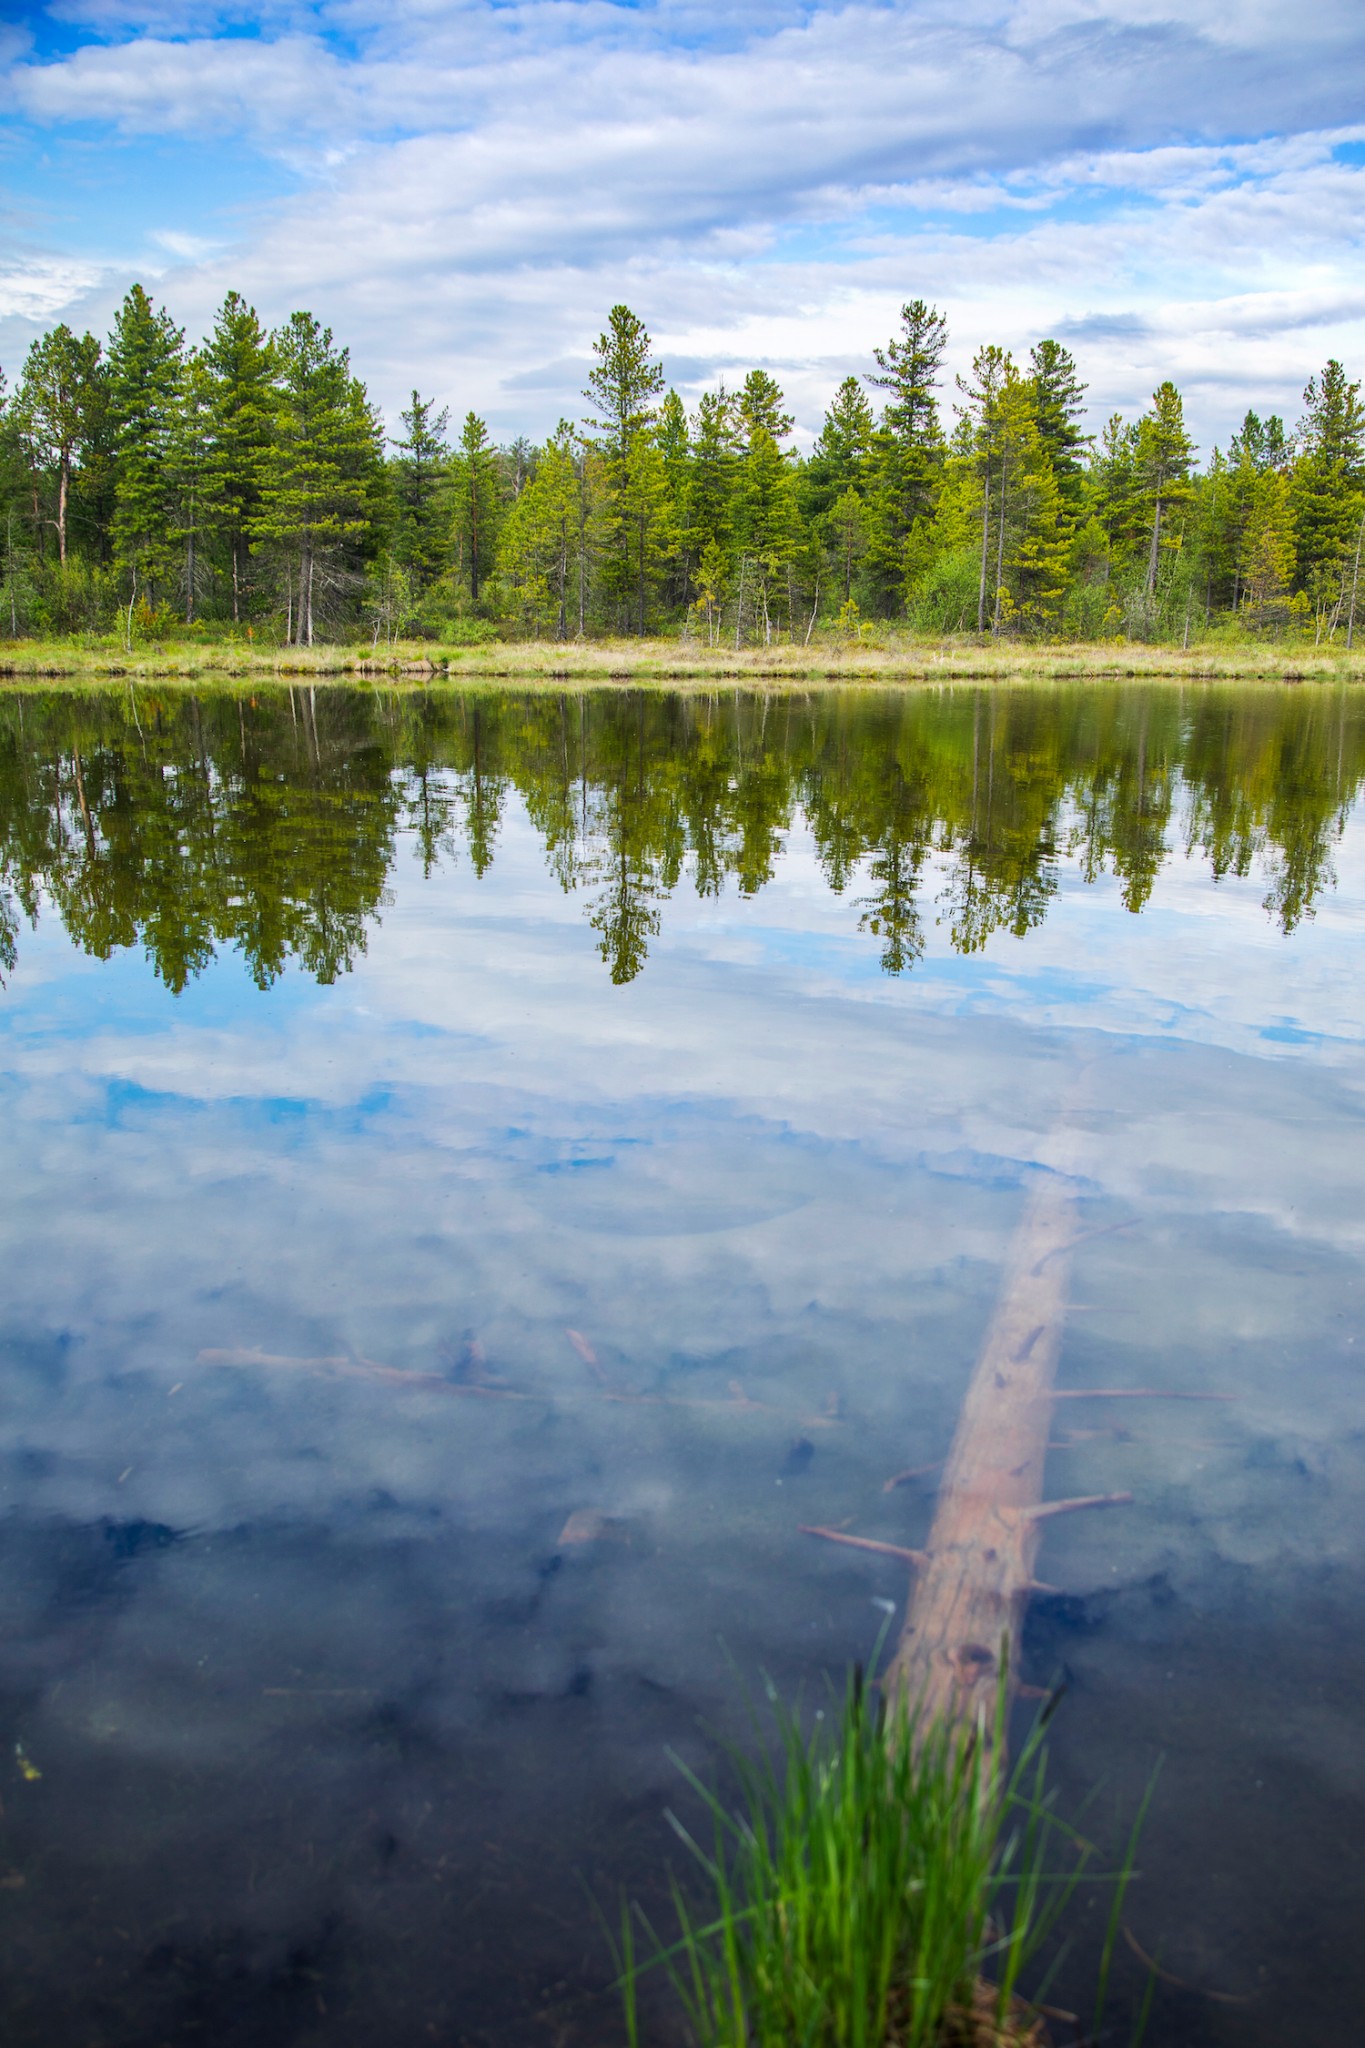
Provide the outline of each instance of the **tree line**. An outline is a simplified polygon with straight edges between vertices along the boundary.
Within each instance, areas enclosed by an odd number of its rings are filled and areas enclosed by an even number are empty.
[[[0,700],[0,975],[15,966],[25,924],[50,903],[77,945],[100,958],[138,946],[177,993],[223,949],[236,950],[261,988],[295,962],[324,983],[349,970],[363,953],[405,843],[427,874],[460,861],[487,875],[514,803],[526,814],[560,887],[581,897],[600,958],[617,984],[637,976],[674,892],[757,894],[772,879],[786,835],[805,825],[830,890],[848,896],[885,972],[912,970],[936,926],[956,952],[977,952],[999,931],[1022,937],[1046,918],[1068,858],[1087,881],[1113,874],[1127,910],[1140,912],[1171,852],[1203,858],[1215,878],[1259,872],[1273,922],[1292,931],[1333,881],[1332,855],[1365,778],[1365,715],[1347,694],[1206,690],[1187,702],[1173,692],[1116,686],[1104,690],[1016,691],[686,699],[644,694],[382,697],[342,690],[259,693],[253,700],[19,695]]]
[[[875,631],[891,623],[938,634],[1155,639],[1253,630],[1353,642],[1365,535],[1365,411],[1358,384],[1334,358],[1308,380],[1298,422],[1253,412],[1201,469],[1176,385],[1163,381],[1137,420],[1115,414],[1092,431],[1077,361],[1057,339],[1038,340],[1023,363],[991,343],[946,390],[947,316],[918,299],[903,306],[898,331],[835,390],[810,454],[796,452],[782,388],[761,368],[684,406],[637,315],[618,304],[595,345],[579,421],[562,420],[545,442],[498,446],[473,410],[453,433],[448,409],[414,391],[390,437],[343,347],[307,312],[268,332],[242,296],[230,293],[197,347],[139,284],[127,294],[105,342],[61,324],[34,341],[11,389],[0,371],[0,634],[231,632],[288,645],[341,637],[470,639],[670,633],[720,647]]]

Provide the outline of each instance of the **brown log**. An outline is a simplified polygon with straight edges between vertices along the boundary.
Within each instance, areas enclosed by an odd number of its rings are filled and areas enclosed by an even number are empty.
[[[890,1696],[927,1723],[952,1718],[978,1718],[987,1729],[992,1725],[1002,1654],[1008,1658],[1008,1682],[1015,1685],[1014,1645],[1036,1576],[1034,1567],[1044,1521],[1069,1503],[1042,1504],[1044,1464],[1051,1429],[1053,1384],[1068,1301],[1071,1253],[1077,1239],[1073,1180],[1061,1173],[1039,1172],[1034,1178],[1009,1252],[994,1312],[966,1395],[939,1491],[924,1564],[916,1571],[902,1633],[883,1681]]]

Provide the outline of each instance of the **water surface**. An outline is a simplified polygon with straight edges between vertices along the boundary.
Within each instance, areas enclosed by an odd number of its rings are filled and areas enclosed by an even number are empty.
[[[1054,1495],[1132,1490],[1133,1507],[1050,1527],[1025,1651],[1031,1679],[1069,1687],[1053,1728],[1058,1779],[1107,1841],[1164,1756],[1130,1929],[1168,1974],[1150,2038],[1162,2044],[1351,2040],[1365,1984],[1353,1937],[1362,1897],[1362,1188],[1365,701],[1346,692],[1132,687],[771,696],[262,694],[249,699],[8,694],[0,703],[0,933],[5,1127],[0,1692],[0,2010],[6,2043],[600,2043],[614,2038],[607,1963],[585,1894],[659,1896],[677,1751],[705,1770],[742,1719],[734,1668],[791,1690],[868,1653],[905,1583],[895,1564],[802,1538],[803,1522],[918,1543],[1032,1166],[1069,1103],[1082,1129],[1083,1225],[1062,1383],[1234,1395],[1230,1403],[1067,1402],[1048,1470]],[[1090,1963],[1082,1908],[1072,1978]]]

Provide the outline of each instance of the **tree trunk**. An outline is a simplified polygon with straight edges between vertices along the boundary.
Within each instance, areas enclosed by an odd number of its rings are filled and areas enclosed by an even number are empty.
[[[67,505],[70,467],[69,458],[63,456],[59,469],[59,483],[57,525],[59,548],[59,559],[61,567],[65,569],[67,556]]]
[[[1365,518],[1363,518],[1358,534],[1354,563],[1348,619],[1348,627],[1346,646],[1349,652],[1353,646],[1354,630],[1358,589],[1362,550],[1362,543],[1365,543]]]
[[[638,520],[639,558],[638,597],[638,629],[640,636],[644,638],[646,614],[646,517],[642,511]]]
[[[1001,464],[996,587],[992,625],[993,636],[998,633],[1001,596],[1003,581],[1003,559],[1007,502],[1006,487],[1006,455],[1002,448]]]
[[[92,819],[85,788],[79,747],[74,745],[73,750],[75,777],[79,806],[81,811],[89,858],[92,863],[96,860],[96,842]]]
[[[1163,506],[1162,498],[1159,491],[1156,497],[1146,583],[1147,594],[1154,593],[1157,575],[1159,543]]]
[[[586,547],[586,514],[587,510],[586,491],[586,472],[580,480],[578,506],[579,511],[578,562],[578,606],[579,618],[578,633],[581,640],[585,635],[586,605],[586,578],[587,570]]]
[[[984,632],[986,579],[989,542],[990,486],[990,459],[987,451],[983,475],[983,518],[978,597],[977,634]]]

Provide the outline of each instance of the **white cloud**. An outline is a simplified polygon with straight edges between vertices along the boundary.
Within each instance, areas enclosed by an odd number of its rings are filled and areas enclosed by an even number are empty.
[[[183,262],[194,262],[209,257],[219,245],[208,238],[173,230],[155,230],[150,239],[170,256]]]
[[[59,258],[38,258],[0,269],[0,319],[14,317],[40,326],[58,319],[69,309],[85,298],[100,281],[101,271],[97,265]]]
[[[178,318],[201,324],[229,284],[245,289],[271,318],[309,302],[335,327],[389,409],[414,382],[487,412],[499,431],[541,431],[578,402],[578,362],[614,300],[629,298],[696,385],[712,366],[760,359],[783,375],[809,432],[837,375],[861,368],[917,292],[948,306],[962,360],[988,335],[1020,350],[1043,330],[1074,333],[1099,411],[1143,402],[1160,375],[1188,379],[1201,432],[1222,437],[1252,388],[1285,410],[1326,351],[1361,352],[1361,169],[1332,152],[1361,137],[1353,85],[1365,47],[1365,21],[1353,6],[1323,4],[1307,25],[1265,5],[1231,10],[1200,0],[940,0],[913,7],[618,7],[533,0],[504,7],[330,0],[259,15],[275,40],[210,33],[225,14],[184,0],[149,0],[121,17],[153,31],[9,69],[14,95],[34,122],[106,119],[127,135],[236,136],[288,164],[302,188],[255,215],[231,250],[202,247],[193,221],[146,229],[185,267],[164,282]]]

